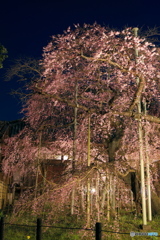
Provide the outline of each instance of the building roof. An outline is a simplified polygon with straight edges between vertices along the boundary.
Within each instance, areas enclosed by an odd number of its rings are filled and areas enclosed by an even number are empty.
[[[21,120],[7,121],[0,121],[0,139],[4,138],[7,134],[8,137],[11,137],[17,134],[24,128],[25,124],[25,122],[24,121],[20,119]]]

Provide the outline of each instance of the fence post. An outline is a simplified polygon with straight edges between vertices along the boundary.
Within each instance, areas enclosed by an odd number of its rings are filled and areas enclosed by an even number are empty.
[[[102,232],[101,223],[97,222],[95,226],[96,232],[96,240],[101,240],[102,238]]]
[[[41,240],[42,239],[41,236],[42,235],[41,228],[42,222],[40,218],[37,219],[37,223],[36,236],[36,240]]]
[[[0,240],[3,240],[4,238],[4,217],[1,217],[0,222]]]

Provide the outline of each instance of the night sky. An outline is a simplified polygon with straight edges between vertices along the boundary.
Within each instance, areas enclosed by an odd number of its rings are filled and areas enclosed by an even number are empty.
[[[6,47],[8,51],[8,58],[4,62],[4,68],[0,70],[0,120],[9,121],[19,119],[24,116],[19,113],[21,109],[21,102],[17,96],[10,95],[11,90],[19,88],[21,85],[14,80],[7,82],[3,80],[7,69],[14,63],[15,59],[26,57],[32,57],[37,59],[41,58],[43,47],[47,45],[50,40],[52,35],[57,34],[62,34],[69,26],[73,27],[73,25],[78,23],[81,25],[85,23],[93,24],[95,21],[99,24],[113,28],[122,29],[126,26],[131,27],[141,27],[145,28],[149,27],[151,28],[160,26],[160,2],[156,1],[141,1],[129,0],[125,1],[121,0],[113,1],[115,0],[107,0],[103,1],[99,0],[80,0],[71,1],[69,0],[39,0],[30,0],[12,1],[4,0],[0,4],[0,43]]]

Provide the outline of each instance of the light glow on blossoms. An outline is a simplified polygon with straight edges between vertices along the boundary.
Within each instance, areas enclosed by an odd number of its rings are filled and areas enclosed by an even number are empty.
[[[77,160],[79,159],[80,163],[84,162],[87,155],[87,147],[88,117],[90,114],[91,120],[91,157],[93,162],[95,157],[101,161],[108,161],[113,153],[108,152],[108,143],[113,141],[117,128],[121,129],[121,149],[128,154],[137,148],[137,130],[136,117],[130,120],[128,116],[132,115],[131,110],[136,114],[136,103],[139,98],[145,98],[148,103],[160,100],[159,85],[159,76],[160,68],[159,53],[155,45],[142,38],[134,36],[131,28],[124,29],[123,31],[115,31],[97,24],[91,25],[85,24],[83,28],[76,24],[74,31],[70,27],[62,35],[52,36],[52,40],[43,50],[43,56],[40,63],[44,70],[40,79],[32,83],[31,88],[33,93],[28,99],[23,110],[26,115],[26,121],[32,130],[29,130],[27,134],[28,140],[23,139],[21,142],[29,141],[31,145],[35,142],[35,147],[38,146],[38,141],[42,138],[41,146],[45,145],[54,156],[59,155],[68,156],[72,159],[73,141],[74,115],[75,101],[75,89],[77,89],[77,99],[78,105],[76,147]],[[115,147],[114,158],[118,158],[119,153]],[[154,120],[158,115],[150,115],[148,119]],[[135,46],[138,52],[137,62],[135,59]],[[136,81],[137,76],[139,79],[139,86]],[[128,146],[127,142],[132,142]],[[40,138],[40,131],[42,135]],[[16,152],[18,150],[16,145]]]
[[[82,27],[76,25],[74,29],[69,28],[61,35],[52,36],[50,43],[44,48],[40,64],[42,68],[42,76],[30,85],[31,93],[23,107],[26,116],[25,121],[27,126],[20,133],[7,141],[5,148],[5,157],[3,161],[3,168],[6,174],[11,174],[19,168],[21,176],[31,172],[36,176],[39,174],[43,180],[45,198],[38,197],[32,208],[36,212],[39,208],[43,209],[44,199],[55,206],[59,205],[59,210],[66,200],[72,199],[78,188],[81,188],[75,199],[88,197],[82,193],[97,191],[98,182],[96,177],[103,168],[103,174],[100,189],[104,194],[101,198],[106,199],[104,191],[107,186],[110,191],[110,182],[115,183],[116,187],[111,189],[114,193],[118,187],[118,181],[123,185],[121,180],[116,176],[116,184],[114,179],[115,175],[124,175],[132,168],[133,172],[139,168],[138,155],[139,144],[138,133],[138,121],[141,120],[143,131],[147,132],[147,140],[149,157],[159,158],[159,152],[160,112],[160,62],[159,51],[155,45],[140,37],[135,37],[131,28],[127,28],[122,31],[115,31],[97,24],[91,25],[86,24]],[[43,160],[52,159],[63,160],[65,165],[70,159],[75,165],[75,177],[71,168],[66,168],[59,179],[64,183],[64,187],[55,188],[56,194],[53,194],[54,185],[54,176],[49,182],[46,178]],[[137,112],[137,103],[142,104],[142,113]],[[147,113],[144,114],[143,103],[145,99],[147,106]],[[99,193],[93,195],[93,199],[98,205],[97,197]],[[129,190],[124,198],[126,203],[131,190]],[[135,56],[135,50],[138,50],[138,57]],[[49,174],[54,173],[54,166]],[[71,206],[75,206],[73,200]],[[118,189],[114,196],[119,193]],[[86,192],[81,190],[86,188]]]

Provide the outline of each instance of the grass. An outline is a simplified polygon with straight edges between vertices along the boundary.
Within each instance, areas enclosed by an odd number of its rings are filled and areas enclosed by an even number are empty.
[[[147,239],[153,240],[160,238],[153,236],[135,236],[134,238],[130,236],[130,231],[137,232],[145,232],[144,230],[140,229],[140,225],[142,225],[142,216],[135,217],[133,214],[126,215],[121,213],[121,216],[117,219],[111,219],[111,222],[104,221],[102,228],[103,230],[107,230],[102,232],[102,240],[127,240],[131,239],[135,240],[139,239],[144,240],[149,240]],[[21,226],[10,224],[5,224],[4,235],[4,240],[23,240],[27,239],[34,240],[36,239],[36,228],[35,219],[28,219],[25,218],[17,220],[19,224],[25,224]],[[62,229],[58,228],[54,228],[52,227],[48,228],[42,227],[42,240],[52,240],[50,239],[59,240],[81,240],[79,239],[88,240],[95,240],[95,233],[94,231]],[[66,222],[62,220],[63,216],[61,216],[61,219],[58,225],[55,226],[70,227],[81,227],[76,220],[76,216],[69,216],[65,217]],[[155,216],[152,222],[148,223],[150,227],[149,232],[156,232],[160,233],[160,216]],[[31,225],[34,227],[24,226],[26,225]],[[107,232],[108,231],[116,232],[115,233]],[[4,222],[8,222],[7,218]],[[121,234],[123,233],[129,233],[127,234]]]
[[[129,215],[121,215],[117,221],[117,229],[115,229],[115,232],[125,233],[129,233],[127,234],[108,234],[110,233],[105,234],[104,238],[101,239],[109,239],[107,240],[114,239],[118,239],[127,240],[132,239],[136,240],[138,239],[145,240],[149,240],[147,239],[153,240],[158,239],[158,237],[152,236],[134,236],[134,238],[130,236],[130,232],[142,233],[145,232],[158,232],[160,235],[160,216],[156,216],[154,217],[152,222],[148,222],[147,227],[150,229],[148,230],[142,230],[141,225],[142,227],[142,216],[135,217],[135,216],[131,214]],[[108,224],[108,231],[110,228],[110,226],[112,226],[114,222],[113,221]]]

